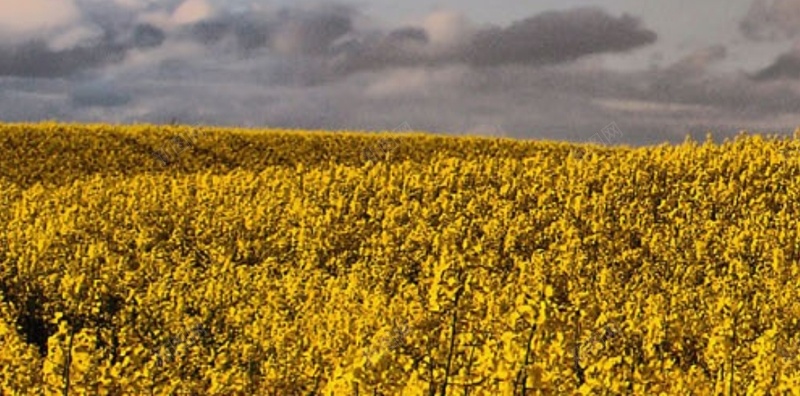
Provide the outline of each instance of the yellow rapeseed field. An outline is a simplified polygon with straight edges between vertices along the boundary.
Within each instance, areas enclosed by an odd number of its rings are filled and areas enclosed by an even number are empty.
[[[693,142],[634,149],[481,138],[459,138],[411,133],[402,135],[144,126],[44,124],[0,124],[0,395],[674,395],[772,395],[800,393],[800,140],[744,135],[723,144]]]

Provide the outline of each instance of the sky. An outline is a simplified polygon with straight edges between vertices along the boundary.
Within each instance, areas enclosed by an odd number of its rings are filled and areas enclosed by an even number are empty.
[[[454,135],[479,135],[631,145],[680,143],[688,136],[703,142],[710,130],[717,141],[743,131],[788,135],[800,126],[800,0],[610,0],[604,1],[486,0],[359,0],[344,2],[291,0],[0,0],[0,121],[55,120],[71,122],[203,124],[225,126],[384,131],[407,129]]]

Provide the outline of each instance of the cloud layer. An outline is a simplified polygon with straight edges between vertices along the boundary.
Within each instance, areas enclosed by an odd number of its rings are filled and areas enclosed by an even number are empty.
[[[752,78],[757,81],[792,80],[800,79],[800,1],[792,0],[755,0],[745,17],[740,24],[740,29],[746,38],[756,41],[795,41],[795,45],[791,50],[778,56],[772,64],[753,74]]]
[[[755,40],[768,40],[791,39],[800,36],[800,2],[793,0],[755,0],[750,8],[749,12],[740,23],[740,27],[743,33],[747,38]]]
[[[639,144],[682,141],[687,133],[702,139],[709,128],[731,135],[741,129],[788,131],[800,122],[795,110],[800,107],[800,57],[794,49],[778,56],[773,64],[753,72],[716,70],[716,65],[731,60],[731,48],[721,43],[690,51],[671,64],[627,72],[604,67],[602,60],[627,55],[659,44],[659,34],[635,16],[589,7],[540,12],[505,25],[481,25],[455,10],[438,10],[414,23],[387,27],[354,6],[341,4],[287,7],[236,7],[212,0],[32,0],[27,3],[0,1],[0,79],[0,118],[11,120],[59,119],[81,121],[133,122],[171,122],[332,129],[390,129],[405,122],[418,130],[455,133],[484,133],[525,138],[586,140],[613,122],[623,131],[619,143]],[[793,1],[756,1],[739,24],[741,35],[754,43],[797,40]],[[59,7],[61,13],[36,14],[43,7]]]
[[[75,31],[75,39],[53,48],[57,37],[36,37],[4,45],[0,74],[17,76],[58,77],[120,61],[132,50],[156,48],[164,44],[168,37],[179,40],[188,38],[211,48],[235,45],[245,56],[263,48],[278,57],[306,58],[299,61],[319,62],[332,74],[348,74],[360,71],[386,69],[407,66],[429,66],[449,64],[464,64],[474,66],[493,66],[515,64],[537,66],[571,62],[592,54],[623,52],[656,42],[656,33],[642,27],[637,19],[629,15],[615,17],[598,8],[581,8],[559,12],[551,11],[518,21],[507,27],[473,28],[467,20],[455,13],[438,13],[430,17],[423,26],[410,26],[389,30],[358,31],[354,27],[358,13],[352,7],[341,5],[326,5],[313,8],[288,8],[269,13],[234,14],[216,11],[206,0],[187,0],[171,10],[154,11],[136,2],[122,4],[130,8],[137,5],[144,10],[134,17],[122,18],[121,6],[102,9],[94,15],[81,16],[77,5],[67,1],[57,7],[64,11],[59,18],[34,17],[49,6],[52,0],[35,0],[29,3],[8,3],[6,13],[24,15],[23,20],[0,20],[0,29],[15,31],[40,31],[46,27]]]
[[[399,66],[427,66],[458,63],[474,66],[495,66],[515,64],[538,66],[571,62],[589,55],[603,53],[624,52],[655,42],[657,37],[656,33],[641,27],[638,20],[628,15],[614,17],[598,8],[580,8],[561,12],[546,12],[514,23],[507,27],[491,27],[472,31],[464,26],[449,26],[449,30],[463,31],[464,37],[452,37],[442,45],[430,39],[431,30],[418,27],[407,27],[394,30],[384,35],[355,42],[349,42],[335,49],[338,70],[346,72],[392,68]]]

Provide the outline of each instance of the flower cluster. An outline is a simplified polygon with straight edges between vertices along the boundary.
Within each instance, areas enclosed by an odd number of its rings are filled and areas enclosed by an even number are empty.
[[[170,136],[165,145],[162,149],[153,149],[152,152],[153,157],[159,161],[163,166],[168,166],[176,161],[176,157],[185,151],[191,149],[193,150],[197,148],[198,138],[208,132],[196,129],[195,130],[185,131],[180,131],[177,134]]]
[[[510,140],[397,135],[391,152],[374,162],[362,156],[377,138],[369,135],[227,130],[197,137],[195,155],[176,158],[178,166],[158,167],[147,153],[181,128],[38,125],[0,125],[0,242],[0,347],[0,394],[301,395],[401,394],[472,395],[579,394],[788,394],[800,387],[800,265],[800,227],[800,157],[787,155],[800,147],[800,140],[744,136],[720,145],[709,142],[634,149],[586,147],[588,155],[578,161],[574,145]],[[64,153],[41,161],[41,152],[56,149]]]

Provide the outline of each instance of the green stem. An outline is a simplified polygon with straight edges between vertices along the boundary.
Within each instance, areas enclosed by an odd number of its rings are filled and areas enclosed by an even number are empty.
[[[452,363],[453,354],[455,347],[455,343],[457,336],[457,324],[458,304],[461,294],[464,290],[462,285],[456,292],[453,309],[453,313],[451,325],[451,336],[447,362],[446,366],[444,382],[443,381],[442,387],[441,396],[446,396],[446,391],[448,384],[449,374],[451,369]]]
[[[64,380],[64,386],[62,394],[64,396],[68,396],[70,387],[70,376],[71,356],[71,352],[73,344],[75,330],[73,326],[70,330],[70,335],[68,344],[66,360],[63,374]]]

